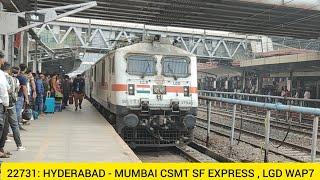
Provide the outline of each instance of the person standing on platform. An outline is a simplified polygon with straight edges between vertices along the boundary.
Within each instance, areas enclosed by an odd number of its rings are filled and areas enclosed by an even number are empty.
[[[71,93],[71,85],[72,87],[69,76],[67,75],[65,75],[63,81],[62,80],[62,85],[63,101],[63,108],[64,108],[69,105],[68,104],[69,97]]]
[[[36,94],[35,76],[35,74],[33,74],[31,70],[27,70],[27,72],[25,74],[26,78],[27,76],[28,81],[27,85],[29,98],[29,101],[32,102],[32,106],[33,105],[35,104]]]
[[[43,82],[41,78],[39,77],[42,75],[40,72],[36,78],[35,85],[36,83],[36,93],[35,106],[34,110],[38,112],[38,113],[42,115],[43,111],[43,96],[45,93]]]
[[[44,108],[44,107],[46,99],[47,93],[50,92],[49,82],[48,78],[50,78],[41,73],[40,76],[41,79],[43,83],[44,90],[44,94],[42,95],[43,97],[43,110]]]
[[[6,121],[6,117],[8,106],[9,108],[9,96],[8,91],[10,88],[9,84],[8,83],[4,72],[0,69],[0,138],[1,136],[0,143],[0,147],[3,150],[8,132],[9,126],[8,122]],[[0,67],[2,67],[5,62],[4,58],[4,54],[1,50],[0,53]],[[7,153],[0,151],[0,158],[9,158],[10,153]]]
[[[73,84],[73,92],[75,104],[75,111],[79,110],[78,109],[78,106],[81,110],[82,108],[82,103],[84,96],[85,81],[83,77],[82,78],[81,74],[78,74],[76,78],[74,79]]]
[[[311,99],[311,94],[309,88],[310,87],[307,87],[304,94],[304,99],[307,100]],[[309,107],[310,105],[311,104],[307,101],[304,102],[305,107]]]
[[[49,82],[50,88],[51,97],[55,97],[56,92],[58,91],[57,86],[57,81],[58,75],[54,73],[51,78]]]
[[[22,121],[22,109],[24,105],[24,104],[28,105],[30,104],[29,100],[28,89],[27,84],[28,86],[28,80],[26,76],[25,75],[26,69],[27,71],[27,66],[24,64],[20,64],[20,72],[17,78],[19,81],[20,85],[20,89],[18,94],[18,98],[16,104],[16,109],[17,117],[19,124],[19,126],[20,130],[24,130],[21,125]]]
[[[20,88],[20,85],[18,80],[15,76],[19,74],[19,68],[15,67],[16,68],[12,68],[12,72],[9,71],[11,67],[9,63],[5,63],[1,68],[4,72],[6,76],[6,78],[9,84],[10,88],[8,92],[9,96],[9,106],[7,109],[7,120],[11,128],[13,135],[17,148],[18,151],[22,151],[26,149],[22,146],[22,144],[20,136],[19,124],[17,118],[15,103],[16,103],[18,97],[18,93]],[[12,73],[13,75],[14,76],[9,75]]]

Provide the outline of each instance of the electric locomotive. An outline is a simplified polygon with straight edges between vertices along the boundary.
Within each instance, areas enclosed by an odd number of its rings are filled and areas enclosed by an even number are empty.
[[[196,121],[197,108],[198,104],[197,83],[197,61],[196,56],[184,50],[172,45],[168,39],[160,38],[145,39],[141,42],[124,47],[118,48],[109,52],[92,66],[89,70],[85,72],[87,79],[86,95],[99,110],[114,126],[116,130],[125,141],[132,147],[143,146],[148,147],[171,146],[188,143],[193,139],[193,131]]]

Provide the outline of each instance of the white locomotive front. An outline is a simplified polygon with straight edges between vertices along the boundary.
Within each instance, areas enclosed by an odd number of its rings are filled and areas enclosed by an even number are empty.
[[[117,131],[130,146],[170,146],[180,143],[188,143],[192,138],[192,132],[196,122],[196,116],[198,103],[197,86],[197,61],[195,56],[181,49],[161,40],[159,41],[147,41],[135,44],[114,50],[110,52],[96,63],[86,74],[89,76],[89,81],[90,88],[86,88],[87,90],[86,94],[91,100],[106,117],[114,122]]]

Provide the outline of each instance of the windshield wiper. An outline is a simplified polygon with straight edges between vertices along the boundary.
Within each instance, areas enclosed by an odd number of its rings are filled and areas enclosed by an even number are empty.
[[[151,73],[150,64],[150,62],[148,62],[148,64],[145,70],[142,74],[141,78],[143,79],[145,76],[145,75],[148,71],[148,69]]]
[[[175,81],[176,80],[178,79],[176,75],[174,73],[173,69],[171,68],[169,62],[168,64],[168,68],[169,72],[171,72],[172,75]]]

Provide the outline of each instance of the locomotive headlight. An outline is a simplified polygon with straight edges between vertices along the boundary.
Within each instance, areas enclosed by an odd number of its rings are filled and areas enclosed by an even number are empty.
[[[190,93],[189,86],[185,86],[183,87],[184,91],[184,96],[190,96]]]
[[[196,121],[196,117],[190,114],[186,115],[183,119],[183,123],[186,128],[190,129],[194,128]]]
[[[128,91],[129,95],[135,95],[135,85],[133,84],[129,84],[128,87]]]
[[[138,126],[139,122],[139,119],[137,115],[135,114],[129,114],[125,116],[124,119],[124,124],[126,127],[133,128],[137,126]]]

